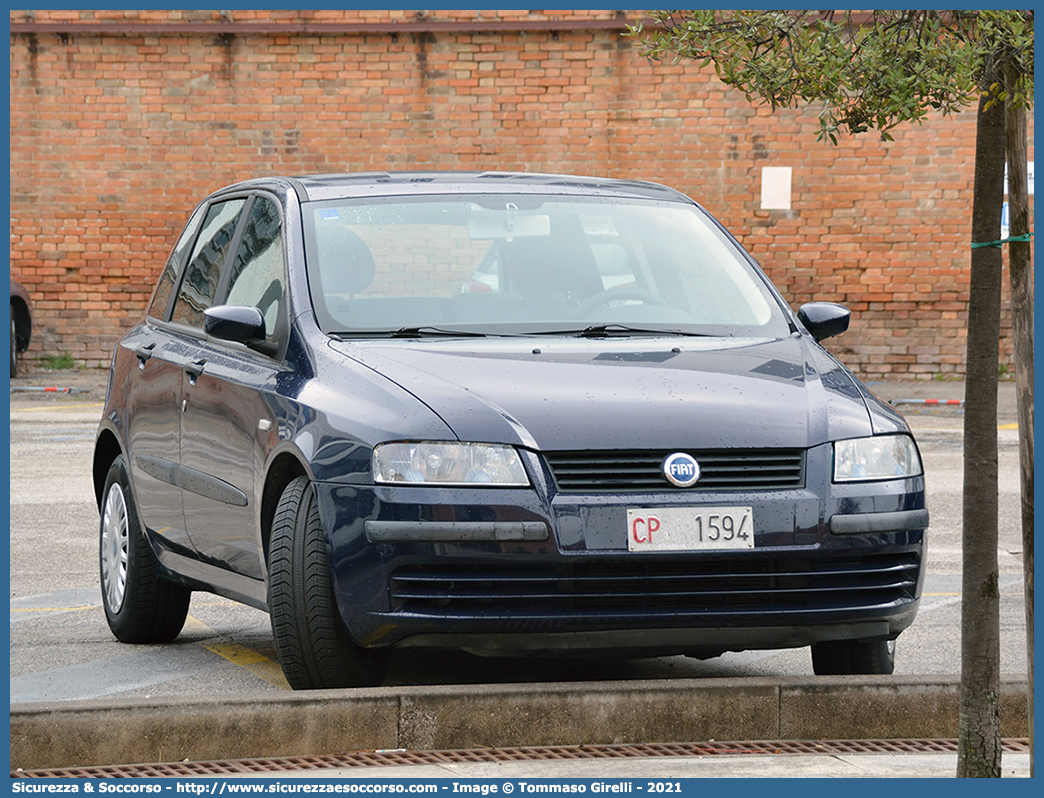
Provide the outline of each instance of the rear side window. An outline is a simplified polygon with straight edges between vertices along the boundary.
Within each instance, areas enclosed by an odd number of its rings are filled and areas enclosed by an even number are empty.
[[[246,199],[236,199],[213,204],[208,210],[183,278],[172,316],[172,321],[202,328],[203,324],[203,311],[212,306],[220,282],[222,269],[245,203]]]
[[[189,248],[196,235],[205,210],[205,206],[200,206],[194,212],[187,223],[183,232],[169,258],[159,280],[150,305],[148,315],[159,320],[165,319],[169,301],[182,266],[188,254]]]
[[[231,305],[249,305],[260,309],[265,319],[267,340],[273,343],[282,332],[282,313],[285,278],[285,263],[282,240],[281,218],[277,206],[269,199],[260,197],[254,203],[232,263],[229,289],[225,303]]]

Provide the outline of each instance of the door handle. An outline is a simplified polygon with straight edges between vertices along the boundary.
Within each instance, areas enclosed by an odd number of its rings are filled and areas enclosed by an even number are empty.
[[[202,374],[206,363],[206,358],[187,363],[184,370],[190,375],[190,380],[194,383],[196,378]]]
[[[154,342],[146,344],[140,344],[134,347],[132,351],[142,363],[148,360],[151,356],[156,344]]]

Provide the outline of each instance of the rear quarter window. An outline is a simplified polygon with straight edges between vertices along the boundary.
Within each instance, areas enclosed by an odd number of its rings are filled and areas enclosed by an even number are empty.
[[[148,316],[161,320],[165,320],[171,296],[179,274],[196,235],[205,210],[206,205],[200,205],[191,215],[166,264],[161,274],[148,310]]]

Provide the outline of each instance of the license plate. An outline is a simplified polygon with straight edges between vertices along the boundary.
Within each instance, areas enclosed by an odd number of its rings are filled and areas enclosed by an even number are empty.
[[[693,551],[747,549],[755,548],[752,507],[702,507],[688,508],[627,509],[627,537],[629,551]]]

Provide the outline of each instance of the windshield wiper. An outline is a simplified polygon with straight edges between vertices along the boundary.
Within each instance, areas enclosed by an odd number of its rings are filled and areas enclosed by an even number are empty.
[[[461,338],[500,337],[523,338],[531,336],[573,336],[583,338],[625,337],[629,335],[656,336],[714,337],[708,334],[674,329],[661,329],[638,327],[615,323],[589,325],[580,329],[568,328],[514,332],[509,333],[451,329],[428,325],[406,326],[395,329],[363,329],[329,332],[330,336],[340,340],[384,338],[424,338],[428,337]]]
[[[482,332],[445,329],[434,326],[420,325],[422,326],[406,326],[393,330],[373,330],[363,329],[347,331],[339,331],[328,333],[333,337],[343,340],[354,338],[409,338],[432,337],[487,337],[487,334]]]
[[[672,335],[702,337],[708,337],[704,334],[671,329],[659,329],[636,327],[615,323],[608,323],[589,326],[576,332],[577,337],[586,338],[592,338],[609,337],[615,334],[622,335],[636,334],[647,335],[662,335],[667,336]]]
[[[444,337],[486,337],[486,333],[474,331],[467,331],[447,329],[434,326],[423,325],[421,326],[407,326],[399,328],[389,335],[393,338],[408,338],[433,336]]]

